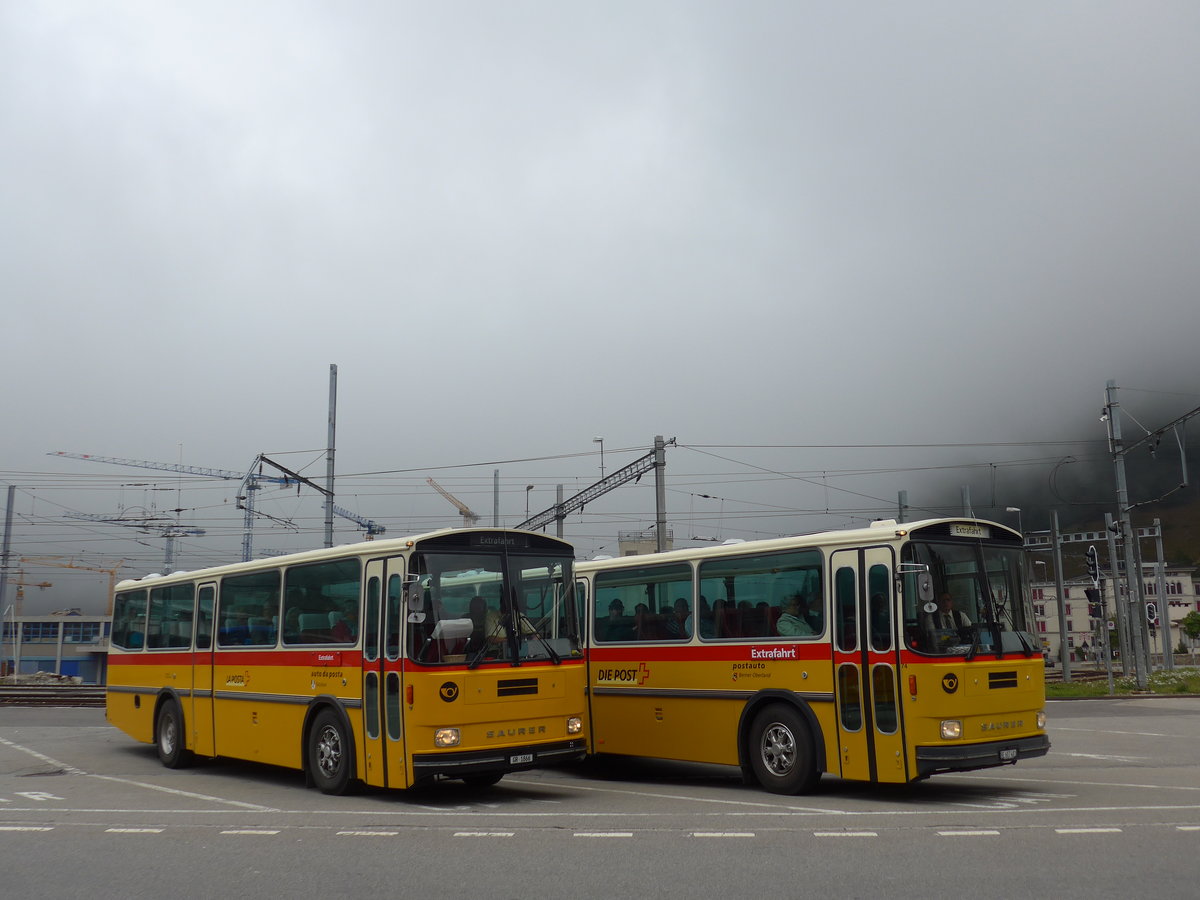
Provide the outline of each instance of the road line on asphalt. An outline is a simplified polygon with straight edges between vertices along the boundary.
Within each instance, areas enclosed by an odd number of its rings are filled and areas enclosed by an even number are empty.
[[[345,830],[341,831],[337,831],[335,835],[342,836],[369,837],[388,837],[397,836],[399,832],[391,831],[361,830]]]
[[[229,835],[276,835],[280,833],[280,830],[255,829],[231,829],[221,831],[220,834]]]
[[[140,828],[118,827],[111,827],[106,829],[106,833],[142,834],[160,834],[165,829],[159,828]]]
[[[0,831],[5,832],[46,832],[54,829],[48,826],[0,826]]]
[[[874,831],[853,831],[823,832],[813,832],[813,837],[878,837],[878,833]]]
[[[280,810],[271,807],[182,790],[163,786],[145,783],[119,777],[94,774],[90,774],[88,777],[159,791],[168,794],[230,805],[259,812],[280,812]]]
[[[572,836],[576,837],[595,838],[629,838],[633,837],[633,832],[577,832]]]
[[[0,744],[27,754],[70,775],[84,775],[88,774],[82,770],[61,762],[37,751],[33,750],[0,737]]]
[[[1083,834],[1106,833],[1121,833],[1123,829],[1115,827],[1081,827],[1077,828],[1055,828],[1057,834]]]
[[[753,832],[693,832],[691,836],[699,838],[752,838],[757,835]]]
[[[513,837],[516,832],[457,832],[452,836],[457,837],[489,837],[493,838],[498,837]]]
[[[951,837],[974,836],[995,836],[1001,833],[997,830],[954,830],[950,831],[937,831],[938,836]]]

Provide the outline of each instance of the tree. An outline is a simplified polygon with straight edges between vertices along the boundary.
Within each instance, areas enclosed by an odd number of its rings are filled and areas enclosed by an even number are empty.
[[[1179,621],[1180,627],[1185,634],[1194,641],[1200,638],[1200,612],[1193,611]]]

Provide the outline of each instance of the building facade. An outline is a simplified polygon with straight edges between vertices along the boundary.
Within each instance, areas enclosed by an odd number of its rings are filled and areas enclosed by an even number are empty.
[[[1093,587],[1090,578],[1080,578],[1064,581],[1063,624],[1061,628],[1056,585],[1053,581],[1036,581],[1031,586],[1035,617],[1043,651],[1053,662],[1061,661],[1064,642],[1071,661],[1094,661],[1097,634],[1113,624],[1113,650],[1120,650],[1115,628],[1117,598],[1125,602],[1124,581],[1107,577],[1101,580],[1105,614],[1102,626],[1090,614],[1086,589]],[[1164,611],[1169,615],[1171,651],[1178,649],[1181,642],[1188,648],[1189,642],[1178,623],[1191,612],[1200,610],[1200,595],[1195,568],[1167,566],[1165,577],[1166,597],[1160,599],[1156,567],[1148,564],[1144,569],[1143,582],[1148,607],[1152,604],[1155,618],[1146,622],[1150,627],[1150,647],[1152,655],[1159,657],[1164,651],[1162,621]]]
[[[89,616],[71,613],[40,616],[11,616],[5,619],[0,630],[0,675],[30,675],[41,672],[78,677],[86,684],[103,684],[106,678],[106,659],[110,630],[110,618],[106,616]]]

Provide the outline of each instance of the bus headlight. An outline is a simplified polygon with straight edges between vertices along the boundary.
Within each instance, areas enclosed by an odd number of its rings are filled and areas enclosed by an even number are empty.
[[[567,733],[572,735],[579,734],[582,730],[582,717],[574,716],[567,719]]]
[[[1044,710],[1039,710],[1036,715],[1036,727],[1041,730],[1044,730],[1046,726],[1046,714]]]
[[[435,746],[440,747],[448,747],[457,746],[460,742],[461,738],[459,729],[455,728],[441,728],[436,731],[434,737]]]
[[[940,735],[942,739],[951,740],[961,738],[963,731],[962,721],[958,720],[942,720],[940,724]]]

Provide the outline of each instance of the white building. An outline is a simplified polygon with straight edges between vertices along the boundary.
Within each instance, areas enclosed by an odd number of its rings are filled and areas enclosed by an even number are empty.
[[[1077,578],[1064,582],[1064,619],[1067,645],[1072,660],[1080,660],[1083,652],[1089,660],[1095,659],[1093,649],[1096,642],[1096,622],[1090,617],[1085,589],[1092,587],[1090,579]],[[1188,642],[1179,625],[1180,620],[1193,611],[1200,611],[1200,587],[1196,580],[1196,568],[1168,566],[1166,570],[1166,609],[1169,613],[1172,651],[1179,647],[1182,637],[1185,647]],[[1056,586],[1054,582],[1039,581],[1032,584],[1032,594],[1036,623],[1044,652],[1054,661],[1061,660],[1062,633],[1060,629]],[[1161,621],[1163,606],[1159,597],[1156,564],[1148,564],[1143,566],[1143,581],[1146,601],[1157,615],[1151,633],[1150,648],[1153,656],[1163,653]],[[1106,623],[1117,623],[1116,598],[1124,602],[1124,583],[1107,576],[1102,582]],[[1120,645],[1113,630],[1113,648],[1118,651]]]

